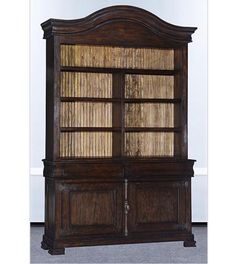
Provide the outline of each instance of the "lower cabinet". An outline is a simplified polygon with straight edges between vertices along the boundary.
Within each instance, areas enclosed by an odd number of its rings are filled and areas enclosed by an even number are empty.
[[[51,180],[46,182],[50,187],[50,193],[54,192],[55,196],[47,200],[47,204],[46,208],[51,208],[46,215],[46,229],[42,244],[43,249],[49,249],[49,253],[54,254],[64,254],[64,247],[92,245],[163,241],[174,241],[178,240],[187,241],[192,244],[194,240],[191,231],[191,206],[190,179],[185,180],[137,181],[125,179],[112,182],[85,182],[77,180]],[[54,223],[51,227],[48,223]]]

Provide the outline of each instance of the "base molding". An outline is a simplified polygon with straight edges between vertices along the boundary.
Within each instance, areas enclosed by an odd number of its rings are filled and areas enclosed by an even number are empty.
[[[80,238],[82,237],[74,237],[57,239],[52,242],[51,239],[44,235],[41,244],[41,248],[48,251],[49,254],[54,255],[60,255],[65,254],[65,248],[70,247],[92,246],[105,245],[125,244],[144,243],[170,242],[182,241],[184,247],[196,247],[196,242],[194,239],[194,235],[190,233],[185,233],[172,232],[168,233],[148,234],[150,235],[142,234],[134,234],[127,237],[117,236],[119,237],[110,236],[102,237],[104,236],[90,238],[89,237]]]
[[[192,222],[192,227],[207,227],[208,223],[209,222]],[[36,226],[40,227],[44,227],[45,223],[46,222],[30,222],[30,226],[32,227],[36,227]]]

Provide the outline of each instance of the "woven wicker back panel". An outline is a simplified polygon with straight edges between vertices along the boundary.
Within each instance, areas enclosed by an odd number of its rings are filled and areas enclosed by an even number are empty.
[[[174,98],[174,77],[172,76],[164,76],[148,75],[144,75],[129,74],[125,75],[125,97],[128,98],[165,98],[170,99]]]
[[[60,126],[63,127],[112,127],[112,104],[110,103],[103,103],[81,102],[63,102],[61,103],[60,112],[61,110],[60,117]]]
[[[60,135],[60,157],[112,157],[112,132],[62,132]],[[112,127],[112,103],[92,102],[60,102],[60,127]],[[104,73],[93,73],[71,72],[61,72],[61,97],[83,97],[112,98],[112,75]]]
[[[152,132],[146,132],[142,133],[138,132],[131,132],[129,133],[125,133],[125,154],[128,156],[173,156],[174,154],[174,133],[168,132],[170,133]]]
[[[144,103],[142,103],[137,104],[126,104],[125,107],[125,126],[128,127],[174,127],[174,105],[172,104],[162,104]]]
[[[147,69],[170,70],[174,70],[174,50],[168,49],[134,48],[130,48],[103,46],[69,45],[62,44],[61,47],[61,66],[113,68]],[[112,103],[108,102],[85,102],[81,101],[65,102],[66,99],[60,103],[60,127],[64,128],[68,127],[72,129],[78,127],[109,127],[121,125],[117,123],[119,114],[115,111],[121,111],[117,106],[113,107]],[[114,138],[121,136],[110,132],[103,132],[79,131],[60,132],[60,157],[111,157],[113,152],[118,153],[111,148],[120,148],[120,146],[113,146]],[[113,98],[113,85],[112,74],[108,73],[75,72],[65,71],[61,71],[60,80],[60,97],[75,98]],[[174,114],[175,109],[174,104],[168,103],[125,103],[124,122],[125,127],[174,127]],[[173,156],[174,152],[174,133],[154,132],[143,133],[137,132],[129,132],[125,134],[124,143],[124,151],[126,156]],[[130,74],[125,74],[125,90],[124,94],[125,98],[161,98],[170,99],[174,98],[174,76],[168,76]]]
[[[112,74],[102,73],[94,73],[72,72],[61,72],[61,96],[64,97],[89,97],[108,98],[112,98]]]
[[[65,133],[60,133],[60,156],[63,157],[112,157],[112,133],[108,132],[67,132]]]
[[[114,68],[129,68],[133,69],[137,68],[142,69],[155,69],[170,70],[174,69],[174,49],[166,49],[136,48],[111,47],[109,46],[98,46],[76,45],[68,45],[63,44],[61,47],[61,65],[64,66],[91,67]]]

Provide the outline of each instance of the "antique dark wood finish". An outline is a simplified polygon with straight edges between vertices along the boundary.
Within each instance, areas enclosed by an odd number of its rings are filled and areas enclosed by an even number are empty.
[[[184,247],[196,246],[191,226],[191,182],[194,160],[188,160],[187,152],[187,46],[191,39],[191,34],[197,29],[193,27],[181,27],[169,24],[149,12],[136,7],[126,6],[113,6],[98,11],[85,18],[74,20],[66,20],[50,19],[42,24],[46,46],[46,157],[44,161],[45,192],[45,231],[41,247],[53,255],[64,254],[66,247],[147,242],[174,241],[184,241]],[[145,69],[61,66],[60,44],[73,44],[98,45],[141,48],[174,49],[174,69],[170,70],[154,69]],[[101,131],[112,132],[112,157],[60,157],[59,151],[60,145],[60,133],[67,133],[78,131]],[[96,102],[112,103],[112,127],[60,127],[60,102]],[[60,97],[61,72],[79,72],[112,73],[112,98],[80,97]],[[124,138],[126,132],[162,132],[167,133],[174,132],[174,151],[173,156],[146,157],[125,155]],[[174,105],[174,127],[125,127],[125,103],[170,103]],[[133,74],[174,76],[174,98],[125,98],[125,74]]]

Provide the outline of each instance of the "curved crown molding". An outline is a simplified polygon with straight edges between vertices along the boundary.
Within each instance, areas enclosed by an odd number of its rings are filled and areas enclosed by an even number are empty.
[[[195,27],[183,27],[171,24],[161,19],[155,15],[143,9],[137,7],[121,5],[119,6],[113,6],[101,9],[93,13],[86,17],[79,19],[72,20],[50,19],[41,24],[42,28],[44,31],[44,38],[48,38],[55,35],[72,34],[81,34],[88,33],[92,29],[97,29],[106,24],[110,24],[119,22],[123,22],[127,23],[127,28],[129,23],[134,23],[139,25],[145,28],[148,32],[150,31],[157,36],[162,39],[183,44],[188,43],[192,41],[191,36],[197,28]]]

